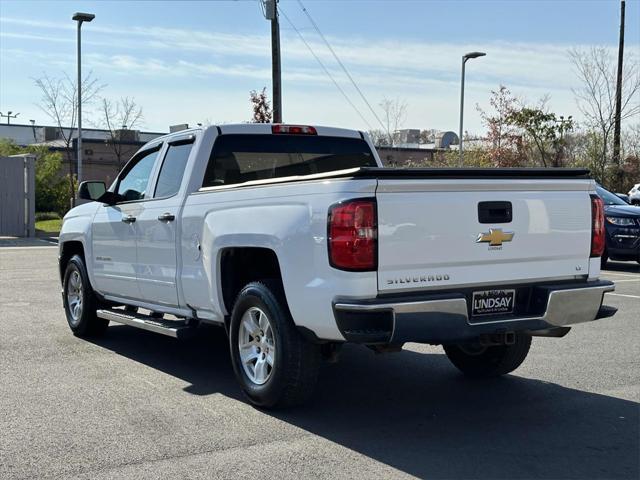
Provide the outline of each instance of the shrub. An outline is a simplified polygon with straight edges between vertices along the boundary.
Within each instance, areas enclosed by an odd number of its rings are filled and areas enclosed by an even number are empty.
[[[60,214],[56,212],[36,212],[35,216],[35,220],[36,222],[40,221],[49,220],[56,220],[61,218]]]

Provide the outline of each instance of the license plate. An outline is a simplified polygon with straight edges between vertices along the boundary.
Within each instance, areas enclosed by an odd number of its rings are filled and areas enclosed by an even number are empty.
[[[515,297],[515,290],[511,289],[512,290],[491,290],[474,292],[472,298],[472,316],[495,314],[503,314],[512,313],[514,309]]]

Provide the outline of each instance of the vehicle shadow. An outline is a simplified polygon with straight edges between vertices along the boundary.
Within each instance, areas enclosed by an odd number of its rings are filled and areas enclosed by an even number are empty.
[[[636,273],[640,273],[640,264],[634,261],[621,262],[619,261],[611,261],[611,260],[607,262],[606,269],[602,272],[606,274],[607,271],[620,272]]]
[[[409,474],[424,478],[528,479],[640,478],[640,411],[638,403],[560,386],[556,384],[511,375],[494,380],[470,381],[458,374],[443,355],[406,351],[380,356],[360,347],[346,346],[339,365],[328,365],[323,368],[314,401],[306,406],[290,410],[265,413]],[[235,399],[243,399],[232,374],[226,338],[221,329],[203,329],[203,336],[180,342],[124,326],[112,326],[107,336],[94,342],[102,347],[191,383],[185,390],[198,396],[220,393]]]

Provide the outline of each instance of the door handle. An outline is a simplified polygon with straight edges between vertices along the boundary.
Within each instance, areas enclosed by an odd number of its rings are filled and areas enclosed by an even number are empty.
[[[157,217],[159,221],[166,222],[174,221],[175,220],[175,216],[172,214],[167,212]]]
[[[124,215],[121,220],[122,222],[127,223],[133,223],[136,221],[136,217],[135,217],[131,215]]]

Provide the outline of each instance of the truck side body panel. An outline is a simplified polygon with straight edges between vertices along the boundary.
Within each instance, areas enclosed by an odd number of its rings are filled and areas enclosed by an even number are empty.
[[[258,247],[270,249],[277,255],[288,304],[296,324],[311,329],[322,339],[343,340],[342,336],[332,320],[332,302],[337,292],[353,298],[367,298],[376,295],[377,283],[375,272],[342,272],[329,266],[327,248],[327,214],[329,205],[346,199],[374,196],[376,181],[365,181],[335,180],[331,181],[305,182],[247,188],[222,189],[189,195],[184,207],[181,240],[183,262],[181,276],[185,302],[202,316],[221,321],[228,311],[222,300],[222,283],[226,280],[220,276],[220,258],[224,249],[238,247]]]

